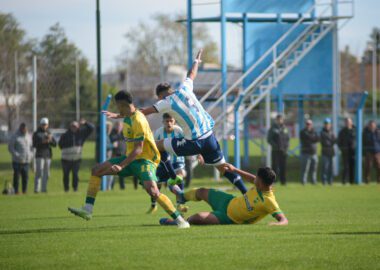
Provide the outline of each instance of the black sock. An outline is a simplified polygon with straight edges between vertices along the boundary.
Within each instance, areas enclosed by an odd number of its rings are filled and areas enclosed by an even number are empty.
[[[152,197],[151,198],[151,206],[152,208],[156,206],[156,199]]]
[[[161,158],[161,162],[163,165],[163,166],[168,174],[168,176],[172,179],[176,179],[176,174],[174,170],[173,166],[170,160],[168,153],[165,151],[161,152],[160,151]]]
[[[224,175],[234,186],[238,188],[241,193],[244,194],[247,192],[247,189],[242,179],[238,174],[231,172],[226,171]]]

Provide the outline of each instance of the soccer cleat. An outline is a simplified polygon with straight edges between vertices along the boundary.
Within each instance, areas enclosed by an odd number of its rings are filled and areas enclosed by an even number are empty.
[[[185,229],[190,228],[190,225],[187,221],[183,220],[184,221],[180,221],[177,223],[177,227],[180,229]]]
[[[168,218],[161,218],[159,221],[160,225],[177,225],[177,222],[176,224],[175,220]]]
[[[179,229],[183,229],[190,228],[190,224],[186,221],[182,219],[182,221],[177,221],[172,219],[166,218],[161,218],[159,221],[160,225],[168,226],[172,225],[171,226],[177,225]]]
[[[88,221],[89,220],[92,218],[92,213],[89,212],[83,208],[76,208],[68,207],[69,212],[70,212],[75,215],[80,217]]]
[[[146,213],[147,214],[154,214],[158,209],[159,208],[155,205],[156,206],[151,206]]]
[[[167,183],[168,183],[169,186],[172,186],[177,184],[181,184],[183,181],[183,177],[178,175],[177,175],[175,179],[169,179]]]
[[[188,211],[189,207],[185,205],[181,204],[178,204],[177,206],[177,210],[182,213],[186,213]]]

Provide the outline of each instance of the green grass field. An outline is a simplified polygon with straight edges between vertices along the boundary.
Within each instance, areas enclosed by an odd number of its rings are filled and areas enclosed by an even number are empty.
[[[302,186],[293,182],[286,187],[279,186],[275,188],[277,200],[289,219],[289,227],[268,227],[268,223],[273,218],[269,217],[256,225],[238,225],[198,227],[194,226],[188,230],[179,230],[175,227],[162,227],[158,225],[158,219],[166,215],[161,209],[154,215],[144,214],[149,205],[149,198],[141,189],[134,191],[129,180],[126,191],[103,192],[98,195],[93,219],[87,222],[72,216],[67,212],[67,206],[79,206],[83,203],[94,145],[90,143],[86,146],[81,174],[80,192],[64,194],[62,186],[58,152],[54,153],[54,159],[48,194],[32,194],[33,174],[30,175],[29,195],[9,196],[0,196],[0,269],[181,269],[380,269],[380,186],[373,184],[366,186],[344,186],[337,184],[331,187],[318,186]],[[0,183],[11,179],[11,172],[6,146],[0,145]],[[228,186],[227,182],[217,183],[205,178],[193,180],[193,186],[206,186],[224,187]],[[189,204],[191,213],[210,209],[204,202]]]

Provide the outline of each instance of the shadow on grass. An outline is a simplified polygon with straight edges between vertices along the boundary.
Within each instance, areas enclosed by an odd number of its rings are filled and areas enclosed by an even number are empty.
[[[111,230],[117,229],[121,229],[129,226],[127,225],[113,225],[111,226],[102,226],[90,228],[51,228],[31,229],[10,230],[8,230],[0,231],[0,235],[5,235],[26,234],[42,234],[51,233],[70,232],[77,232],[92,231],[96,231],[104,229],[113,229]]]
[[[367,232],[361,231],[357,231],[359,232],[332,232],[327,234],[336,235],[380,235],[380,231]]]
[[[27,218],[23,218],[23,220],[45,220],[62,219],[71,219],[75,216],[69,215],[68,216],[52,217],[37,217]],[[96,218],[111,217],[111,218],[116,217],[126,217],[131,215],[114,214],[109,214],[107,215],[96,215]]]

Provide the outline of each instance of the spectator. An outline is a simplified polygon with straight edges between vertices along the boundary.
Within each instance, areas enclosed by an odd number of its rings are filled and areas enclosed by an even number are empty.
[[[12,166],[14,171],[13,178],[13,183],[14,189],[16,194],[19,194],[19,179],[20,173],[22,180],[22,192],[24,195],[27,191],[28,178],[29,164],[31,160],[33,155],[32,150],[32,141],[29,134],[25,123],[21,123],[18,130],[11,138],[8,147],[9,152],[12,154]]]
[[[51,134],[48,129],[49,123],[48,118],[42,118],[40,121],[40,125],[38,129],[34,132],[33,137],[33,147],[36,148],[35,156],[36,168],[35,178],[34,185],[34,192],[37,193],[40,191],[43,192],[47,192],[47,184],[50,172],[50,167],[52,155],[52,147],[56,147],[57,143]],[[39,181],[42,179],[42,182]]]
[[[118,157],[126,154],[126,147],[125,140],[123,134],[123,123],[121,122],[116,122],[111,132],[110,137],[111,142],[113,145],[112,157]],[[118,176],[119,181],[120,189],[124,191],[125,187],[124,177],[120,176]],[[112,185],[112,189],[113,188],[115,181],[113,181]]]
[[[69,129],[62,135],[59,141],[59,146],[62,150],[62,161],[64,191],[67,192],[69,191],[69,175],[71,171],[73,176],[72,185],[74,191],[78,191],[78,181],[79,183],[78,173],[80,166],[82,155],[82,148],[85,141],[94,130],[94,125],[87,122],[83,119],[78,123],[77,121],[73,121],[70,125]]]
[[[342,183],[345,184],[347,183],[347,179],[348,177],[349,183],[353,184],[354,182],[355,161],[356,139],[356,132],[351,118],[345,118],[345,127],[340,130],[338,137],[338,145],[342,154],[343,167],[342,176]]]
[[[320,134],[321,146],[322,146],[321,171],[322,181],[323,185],[327,184],[332,185],[333,175],[333,157],[335,156],[334,145],[336,142],[336,138],[331,129],[331,119],[327,117],[324,121],[324,126]]]
[[[363,148],[365,157],[364,180],[367,185],[370,181],[370,178],[372,163],[374,163],[377,171],[377,183],[380,184],[380,130],[377,126],[375,121],[371,120],[366,127],[363,132]]]
[[[317,184],[317,167],[318,163],[317,150],[317,143],[319,140],[318,134],[314,129],[312,120],[309,119],[305,122],[306,126],[300,133],[301,151],[301,155],[302,177],[302,183],[305,184],[307,183],[309,176],[311,176],[312,184]]]
[[[282,185],[286,185],[286,168],[287,152],[289,145],[289,139],[290,139],[288,130],[284,124],[284,120],[283,116],[279,114],[276,118],[276,121],[269,130],[267,138],[268,143],[272,146],[272,167],[275,172],[279,177]]]

